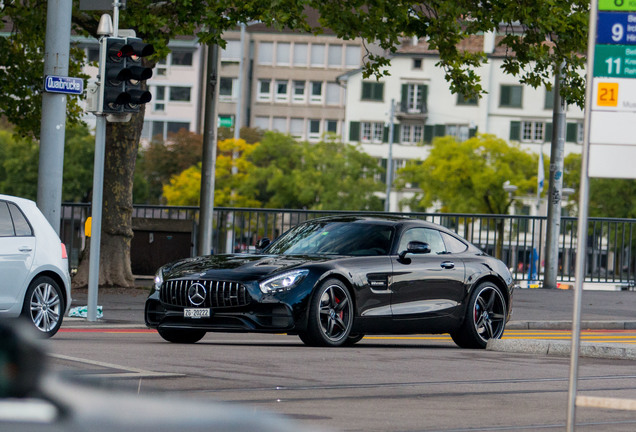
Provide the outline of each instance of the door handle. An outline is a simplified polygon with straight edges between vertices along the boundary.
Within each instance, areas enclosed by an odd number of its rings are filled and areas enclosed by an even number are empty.
[[[453,269],[455,266],[453,262],[449,261],[446,261],[441,263],[441,267],[445,269]]]
[[[19,246],[19,251],[22,252],[31,252],[32,250],[32,248],[28,246],[21,246],[20,248]]]

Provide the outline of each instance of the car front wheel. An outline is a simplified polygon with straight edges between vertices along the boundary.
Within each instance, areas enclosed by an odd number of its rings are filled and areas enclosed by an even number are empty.
[[[49,277],[45,276],[39,276],[32,281],[27,290],[23,305],[22,316],[27,318],[41,333],[44,337],[51,337],[57,333],[62,323],[64,308],[64,300],[61,288],[56,281]]]
[[[503,334],[505,326],[507,308],[505,299],[500,289],[495,285],[489,282],[485,282],[477,286],[470,297],[464,321],[458,331],[451,333],[451,337],[457,345],[463,348],[485,348],[489,339],[499,339]]]
[[[301,339],[305,344],[313,346],[332,347],[346,345],[353,323],[353,301],[350,293],[343,283],[338,280],[332,279],[324,282],[315,292],[311,300],[307,327],[307,331],[299,335]]]
[[[157,330],[160,336],[165,340],[173,343],[188,344],[192,344],[197,342],[202,339],[205,335],[207,331],[201,330],[188,330],[170,329],[166,329],[158,328]]]

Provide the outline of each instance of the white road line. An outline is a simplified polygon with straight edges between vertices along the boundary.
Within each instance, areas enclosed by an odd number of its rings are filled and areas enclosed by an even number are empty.
[[[184,374],[156,372],[109,363],[74,357],[60,354],[49,354],[49,356],[54,358],[96,366],[104,367],[104,368],[121,370],[127,372],[119,373],[112,373],[90,374],[91,377],[129,378],[139,378],[143,377],[147,378],[168,377],[177,377],[184,376]]]

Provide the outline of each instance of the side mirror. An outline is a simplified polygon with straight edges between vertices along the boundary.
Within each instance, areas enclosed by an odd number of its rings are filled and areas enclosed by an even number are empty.
[[[256,248],[259,250],[261,250],[267,247],[271,242],[269,238],[265,237],[258,240],[258,242],[256,244]]]
[[[429,244],[424,242],[416,241],[412,241],[408,243],[406,250],[400,252],[399,255],[400,260],[404,260],[407,253],[418,254],[426,254],[431,252]]]

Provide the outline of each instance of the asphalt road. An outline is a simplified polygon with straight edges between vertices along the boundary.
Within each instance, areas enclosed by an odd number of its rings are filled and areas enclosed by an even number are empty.
[[[48,343],[53,371],[67,377],[82,377],[103,386],[127,388],[141,396],[159,393],[181,400],[225,401],[238,404],[250,413],[255,409],[282,414],[303,426],[324,430],[347,431],[564,431],[566,417],[569,368],[569,358],[540,355],[458,349],[448,338],[368,338],[352,348],[330,349],[305,347],[294,335],[209,334],[196,345],[178,345],[165,342],[153,331],[142,329],[110,328],[64,329]],[[579,394],[636,400],[636,363],[632,360],[613,360],[581,358],[579,369]],[[636,412],[580,407],[577,411],[577,431],[636,431]]]

